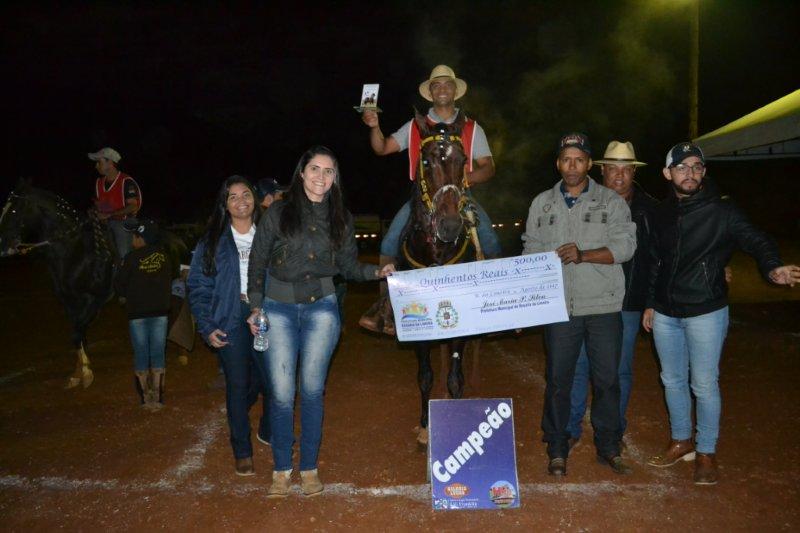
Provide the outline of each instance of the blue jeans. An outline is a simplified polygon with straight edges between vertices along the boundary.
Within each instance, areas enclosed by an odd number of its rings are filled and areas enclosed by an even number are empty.
[[[107,219],[107,225],[112,235],[115,247],[120,260],[124,259],[127,254],[132,250],[132,236],[133,234],[125,230],[123,225],[124,221],[122,220]]]
[[[623,327],[621,357],[619,367],[620,405],[620,430],[623,435],[627,426],[627,420],[625,415],[631,392],[634,351],[642,313],[641,311],[622,311],[622,321]],[[584,344],[581,350],[576,366],[571,395],[571,410],[568,430],[572,438],[580,438],[582,433],[582,420],[585,415],[589,380],[589,363]]]
[[[294,411],[298,366],[300,375],[299,379],[301,410],[300,471],[317,469],[319,447],[321,442],[323,414],[323,398],[328,367],[340,333],[340,320],[335,295],[329,295],[313,303],[289,304],[265,298],[264,307],[270,322],[268,333],[269,346],[267,353],[272,392],[270,414],[274,467],[276,471],[292,470],[292,448],[294,441]]]
[[[257,358],[262,357],[262,354],[255,352],[256,357],[252,358],[250,372],[251,372],[250,385],[248,393],[248,410],[258,402],[258,396],[261,395],[262,399],[262,413],[259,420],[258,435],[263,441],[270,442],[271,438],[271,433],[269,421],[269,411],[270,397],[267,379],[262,374],[262,370],[256,362]]]
[[[382,240],[380,252],[383,256],[399,257],[400,251],[400,239],[402,231],[406,225],[411,213],[410,200],[403,205],[394,218]],[[479,240],[485,256],[490,258],[501,256],[501,246],[497,235],[493,228],[488,215],[480,205],[473,201],[473,204],[476,208],[478,223],[477,231]]]
[[[245,320],[251,311],[244,301],[241,305],[241,322],[226,332],[228,344],[218,350],[218,355],[225,375],[227,416],[230,430],[230,440],[236,460],[253,456],[250,432],[249,409],[252,404],[251,389],[254,382],[262,381],[266,371],[266,354],[252,349],[253,337]]]
[[[689,318],[675,318],[655,312],[653,330],[655,343],[662,369],[661,376],[670,418],[671,438],[678,441],[692,438],[692,403],[690,389],[696,398],[697,414],[696,451],[706,454],[715,453],[719,432],[721,400],[718,382],[720,357],[729,322],[728,306],[716,311]]]
[[[165,352],[168,317],[164,316],[150,317],[129,320],[129,330],[134,352],[134,366],[136,372],[145,372],[152,368],[165,369]]]

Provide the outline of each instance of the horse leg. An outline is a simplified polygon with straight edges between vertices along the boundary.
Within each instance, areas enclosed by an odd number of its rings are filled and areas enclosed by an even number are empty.
[[[481,337],[476,337],[466,342],[465,351],[469,351],[469,358],[468,363],[469,367],[467,371],[469,387],[477,394],[480,387],[480,365],[479,360],[481,344]]]
[[[415,347],[418,363],[418,373],[417,378],[421,396],[421,406],[420,429],[417,438],[418,444],[427,445],[428,441],[428,404],[430,397],[433,381],[433,374],[430,359],[430,343],[426,342],[419,342]]]
[[[449,362],[451,354],[449,343],[445,341],[439,343],[440,362],[440,370],[438,375],[442,377],[448,375],[448,371],[451,363]],[[448,393],[446,380],[441,378],[437,390],[438,397],[446,397]]]
[[[464,347],[466,343],[464,339],[456,339],[448,343],[451,355],[450,360],[450,370],[447,379],[447,385],[451,398],[458,399],[462,397],[464,388],[464,377],[462,368]]]
[[[76,348],[77,361],[74,373],[69,377],[65,388],[70,389],[82,384],[83,388],[88,388],[93,382],[94,377],[93,372],[90,367],[90,361],[86,352],[85,348],[87,344],[86,339],[86,331],[89,324],[96,317],[99,306],[96,302],[92,301],[91,297],[79,301],[84,304],[84,309],[75,319],[72,336],[73,344]]]
[[[86,353],[84,346],[84,342],[81,342],[79,346],[76,350],[77,359],[75,371],[73,373],[68,379],[67,383],[65,386],[66,389],[70,389],[76,387],[81,383],[85,389],[93,383],[93,372],[90,367],[90,361]]]

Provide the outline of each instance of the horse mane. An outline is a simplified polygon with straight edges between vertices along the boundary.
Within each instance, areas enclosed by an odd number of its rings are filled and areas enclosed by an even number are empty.
[[[77,225],[84,221],[85,216],[77,211],[71,203],[61,196],[54,192],[33,186],[30,180],[21,179],[17,186],[12,193],[35,200],[37,205],[50,210],[63,222],[70,221]]]

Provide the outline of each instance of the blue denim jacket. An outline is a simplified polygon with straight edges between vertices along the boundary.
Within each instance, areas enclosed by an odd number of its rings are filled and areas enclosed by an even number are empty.
[[[219,240],[215,256],[216,272],[215,276],[206,276],[203,271],[204,240],[199,241],[194,251],[187,283],[189,304],[197,323],[197,328],[204,340],[217,328],[227,333],[234,327],[242,325],[247,317],[241,316],[241,295],[238,253],[230,231],[223,232]]]

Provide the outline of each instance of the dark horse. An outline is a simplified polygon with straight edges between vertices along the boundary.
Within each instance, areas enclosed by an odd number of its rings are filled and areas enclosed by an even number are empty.
[[[424,117],[417,113],[415,120],[419,128],[421,141],[420,162],[416,172],[411,216],[401,239],[401,256],[398,262],[401,269],[432,267],[483,259],[475,228],[473,206],[466,192],[467,185],[464,170],[467,159],[460,138],[464,117],[460,112],[453,123],[429,126]],[[421,415],[418,441],[423,444],[427,443],[428,404],[433,383],[430,352],[433,341],[415,342],[415,350],[418,361],[418,383],[421,394]],[[462,364],[467,338],[455,338],[444,341],[450,365],[447,380],[447,388],[451,398],[461,398],[464,387]]]
[[[77,354],[76,370],[69,378],[66,387],[71,388],[81,384],[87,388],[94,380],[86,350],[86,330],[102,307],[113,295],[116,255],[109,241],[105,225],[95,217],[78,212],[65,200],[51,192],[32,187],[29,182],[21,180],[10,194],[0,216],[0,257],[24,253],[37,248],[44,254],[57,298],[63,305],[72,327],[71,340]],[[173,238],[167,245],[169,256],[175,257],[183,253],[186,247]]]

